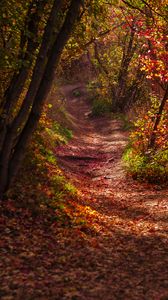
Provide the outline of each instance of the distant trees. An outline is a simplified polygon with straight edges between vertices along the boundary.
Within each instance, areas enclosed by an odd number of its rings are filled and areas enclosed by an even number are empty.
[[[121,112],[126,110],[130,105],[135,103],[139,97],[144,94],[144,87],[150,87],[150,81],[154,81],[158,83],[164,91],[165,89],[167,62],[167,26],[166,3],[164,0],[161,8],[158,1],[147,1],[139,0],[137,1],[125,0],[120,3],[111,1],[111,5],[106,8],[106,18],[103,25],[101,23],[95,25],[97,32],[97,36],[91,32],[90,42],[86,43],[88,47],[91,59],[98,71],[100,80],[102,83],[102,89],[105,87],[112,91],[112,110],[115,112]]]
[[[157,130],[162,119],[162,115],[168,99],[168,40],[167,36],[168,32],[167,27],[168,23],[167,10],[167,4],[165,0],[160,6],[158,1],[151,1],[139,0],[135,7],[131,1],[123,1],[123,2],[137,10],[139,10],[141,14],[141,17],[137,23],[137,37],[143,41],[142,49],[144,49],[140,56],[141,65],[141,69],[145,73],[148,80],[152,85],[156,85],[160,87],[161,92],[160,101],[160,105],[156,114],[151,132],[151,134],[148,145],[148,148],[151,149],[155,148],[156,144],[157,134]],[[152,88],[150,92],[153,92]]]
[[[97,36],[95,31],[91,31],[90,40],[88,35],[88,42],[85,43],[89,54],[89,58],[97,71],[98,75],[98,79],[102,86],[102,96],[109,95],[111,94],[111,100],[112,104],[111,108],[113,112],[122,112],[128,109],[131,104],[134,104],[143,92],[143,88],[145,79],[144,72],[141,70],[140,59],[139,55],[145,50],[141,48],[143,44],[143,40],[138,38],[138,31],[137,22],[141,16],[138,10],[134,12],[131,9],[124,5],[113,4],[113,1],[103,13],[106,17],[102,27],[102,22],[93,26],[97,28]],[[104,91],[107,90],[107,93]]]

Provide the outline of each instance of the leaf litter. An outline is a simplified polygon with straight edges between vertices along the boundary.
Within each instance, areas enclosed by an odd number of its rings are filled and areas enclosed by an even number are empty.
[[[63,88],[63,92],[68,100],[66,105],[68,110],[78,125],[80,118],[80,126],[74,129],[75,135],[68,145],[60,146],[55,149],[59,164],[65,175],[80,191],[80,195],[74,199],[68,199],[69,205],[66,212],[71,220],[70,224],[62,224],[59,220],[54,221],[54,211],[49,209],[35,216],[25,207],[16,208],[14,201],[10,199],[1,205],[0,230],[1,230],[0,295],[1,300],[21,299],[28,300],[44,299],[63,300],[90,300],[94,299],[101,300],[144,300],[164,300],[168,298],[168,191],[166,187],[161,189],[154,185],[136,182],[125,173],[121,158],[128,137],[127,133],[122,131],[122,125],[120,121],[114,119],[108,120],[104,118],[90,119],[87,111],[91,110],[85,99],[85,91],[76,99],[71,92],[75,86],[68,85]]]

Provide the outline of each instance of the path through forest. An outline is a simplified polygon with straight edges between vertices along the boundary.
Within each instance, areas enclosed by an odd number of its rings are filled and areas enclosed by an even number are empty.
[[[125,146],[128,140],[128,133],[124,132],[121,121],[103,118],[90,118],[90,108],[86,100],[85,89],[81,86],[73,86],[69,85],[62,88],[67,102],[67,107],[74,125],[75,136],[69,144],[56,150],[60,164],[69,178],[81,189],[83,194],[83,204],[89,212],[94,231],[90,233],[92,237],[92,246],[87,249],[82,249],[80,253],[80,259],[71,264],[67,274],[74,274],[70,285],[74,284],[78,292],[72,299],[99,299],[103,300],[124,299],[168,299],[168,209],[168,191],[152,185],[139,183],[126,176],[121,158]],[[84,234],[89,230],[83,227]]]
[[[55,213],[52,209],[47,209],[46,213],[33,216],[27,208],[15,208],[13,199],[2,206],[2,215],[0,219],[1,240],[0,281],[0,299],[5,300],[140,300],[168,300],[168,190],[147,184],[138,183],[127,176],[124,170],[121,157],[128,138],[128,133],[122,131],[122,121],[103,118],[90,118],[90,107],[86,100],[87,96],[84,86],[66,85],[61,89],[66,98],[66,103],[73,126],[74,138],[66,145],[56,147],[55,152],[59,163],[66,177],[70,179],[79,190],[79,196],[73,199],[68,199],[73,211],[73,219],[68,224],[59,222]]]

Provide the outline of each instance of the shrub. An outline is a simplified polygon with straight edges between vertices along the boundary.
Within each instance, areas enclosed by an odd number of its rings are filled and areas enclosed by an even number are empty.
[[[127,170],[132,174],[133,178],[144,180],[154,183],[162,183],[168,181],[168,138],[167,140],[168,124],[167,116],[168,110],[168,106],[166,106],[163,112],[162,117],[157,130],[156,135],[156,143],[154,148],[150,149],[149,144],[155,120],[159,105],[159,101],[156,97],[152,97],[151,102],[151,108],[148,112],[135,122],[135,130],[131,133],[130,137],[130,141],[129,145],[125,151],[124,156],[123,156],[126,163]]]
[[[110,103],[109,99],[103,99],[99,97],[97,97],[93,100],[92,107],[92,116],[103,116],[105,114],[109,113],[111,110],[111,101]]]
[[[168,179],[168,150],[161,150],[156,153],[155,153],[149,157],[140,153],[135,153],[133,149],[129,148],[125,152],[123,156],[124,160],[126,163],[126,167],[128,171],[132,176],[135,179],[137,179],[141,181],[146,181],[152,183],[158,184],[162,183],[166,183]]]

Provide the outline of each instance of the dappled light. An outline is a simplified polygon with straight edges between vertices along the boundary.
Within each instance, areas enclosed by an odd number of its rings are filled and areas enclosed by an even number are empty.
[[[141,0],[46,0],[3,0],[0,6],[0,234],[0,300],[168,300],[168,101],[168,78],[167,1]]]

